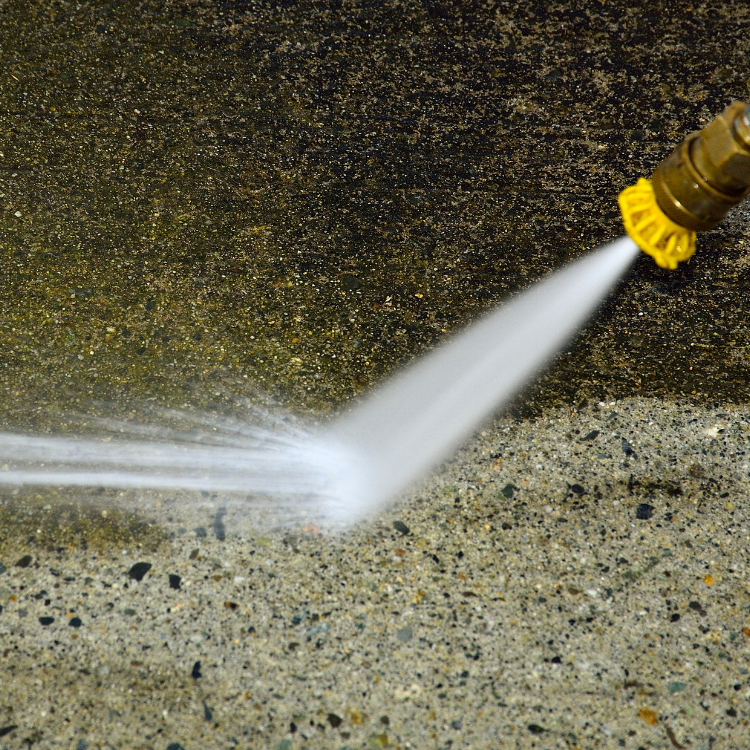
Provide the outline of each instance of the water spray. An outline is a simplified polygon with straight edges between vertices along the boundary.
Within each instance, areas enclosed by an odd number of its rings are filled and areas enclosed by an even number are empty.
[[[201,419],[209,429],[201,435],[162,433],[162,440],[109,442],[54,437],[44,438],[0,433],[0,484],[102,485],[123,487],[200,489],[244,493],[244,503],[251,515],[258,498],[274,498],[279,508],[274,517],[289,516],[290,506],[303,518],[317,517],[328,522],[349,523],[371,515],[436,467],[502,405],[519,392],[582,327],[639,254],[639,248],[654,258],[660,267],[672,269],[694,253],[696,232],[709,230],[750,193],[750,106],[735,101],[703,130],[688,136],[657,168],[650,180],[642,179],[619,195],[626,236],[542,279],[379,386],[325,431],[282,423],[270,430],[240,419]]]

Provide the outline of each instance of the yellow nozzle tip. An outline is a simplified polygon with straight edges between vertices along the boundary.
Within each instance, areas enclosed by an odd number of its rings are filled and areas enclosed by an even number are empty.
[[[619,194],[618,200],[625,228],[629,236],[644,252],[653,257],[660,267],[675,270],[678,264],[692,256],[696,248],[696,233],[676,224],[664,214],[657,203],[651,181],[640,177],[636,185],[627,188]]]

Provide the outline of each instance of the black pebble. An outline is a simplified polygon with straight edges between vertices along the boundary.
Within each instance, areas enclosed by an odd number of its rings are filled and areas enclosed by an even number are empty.
[[[450,726],[455,730],[460,730],[462,727],[462,720],[455,720],[451,722]]]
[[[69,620],[69,626],[72,627],[77,628],[81,627],[82,623],[81,619],[78,617],[74,617]]]
[[[655,508],[649,504],[645,503],[638,504],[636,511],[636,518],[640,520],[647,520],[651,518],[654,514]]]
[[[27,568],[31,563],[33,559],[31,555],[26,555],[21,558],[15,563],[16,566],[22,568]]]
[[[583,486],[582,486],[578,484],[573,484],[570,488],[573,493],[580,496],[586,492]]]
[[[174,574],[169,574],[169,585],[171,589],[178,590],[181,588],[181,576]]]
[[[342,722],[342,718],[332,712],[327,715],[327,719],[332,728],[336,728],[340,726]]]
[[[40,616],[39,621],[42,626],[46,626],[50,625],[55,622],[53,617],[44,616],[46,617],[41,617]]]
[[[179,743],[172,743],[167,746],[167,750],[185,750],[181,744]]]
[[[539,735],[545,732],[546,730],[542,727],[540,725],[534,724],[529,724],[528,726],[528,730],[533,734]]]
[[[201,661],[196,661],[193,666],[191,673],[191,678],[197,679],[202,677],[201,672]]]
[[[152,567],[151,563],[143,562],[138,562],[132,566],[128,572],[128,575],[130,578],[140,582],[151,568]]]
[[[598,430],[593,430],[588,433],[582,438],[581,437],[581,442],[586,441],[592,440],[594,439],[600,434]]]
[[[518,488],[513,485],[509,483],[505,485],[501,491],[502,494],[505,498],[510,499],[512,498],[514,493]]]
[[[562,663],[562,659],[559,655],[554,657],[549,661],[552,663],[556,664],[560,664]]]
[[[621,442],[621,446],[623,451],[627,456],[631,456],[636,457],[636,455],[633,449],[626,439],[622,438]]]
[[[410,529],[402,522],[397,520],[393,522],[393,528],[403,535],[410,535]]]
[[[202,702],[203,703],[204,713],[204,719],[209,722],[213,720],[213,716],[212,712],[206,703],[204,699]]]
[[[678,622],[680,619],[680,614],[676,613],[675,613],[671,615],[670,620],[672,622]]]
[[[0,728],[0,737],[4,737],[15,729],[16,729],[18,725],[9,725],[11,726],[7,726]]]
[[[227,512],[225,508],[222,508],[217,511],[213,524],[214,534],[219,541],[225,541],[226,537],[226,528],[223,519]]]

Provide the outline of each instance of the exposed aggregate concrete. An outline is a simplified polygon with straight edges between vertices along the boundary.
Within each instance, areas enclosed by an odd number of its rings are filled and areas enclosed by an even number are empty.
[[[285,2],[0,0],[0,392],[3,428],[85,432],[90,413],[121,416],[149,404],[227,408],[226,393],[269,393],[293,410],[325,418],[399,364],[538,277],[621,233],[614,195],[653,169],[679,139],[748,91],[748,6],[724,2]],[[309,526],[274,530],[267,517],[243,516],[222,497],[35,489],[0,495],[0,748],[353,748],[738,748],[746,744],[749,694],[748,492],[747,209],[701,239],[697,256],[670,274],[642,258],[595,321],[513,408],[396,508],[340,537]]]

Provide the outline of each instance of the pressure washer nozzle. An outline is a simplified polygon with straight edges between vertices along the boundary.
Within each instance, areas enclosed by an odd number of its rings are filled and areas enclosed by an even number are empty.
[[[736,100],[702,130],[688,135],[656,169],[651,180],[640,179],[637,184],[624,190],[618,198],[626,231],[634,241],[662,267],[673,269],[695,251],[695,233],[713,228],[721,221],[728,211],[750,194],[750,105]]]

